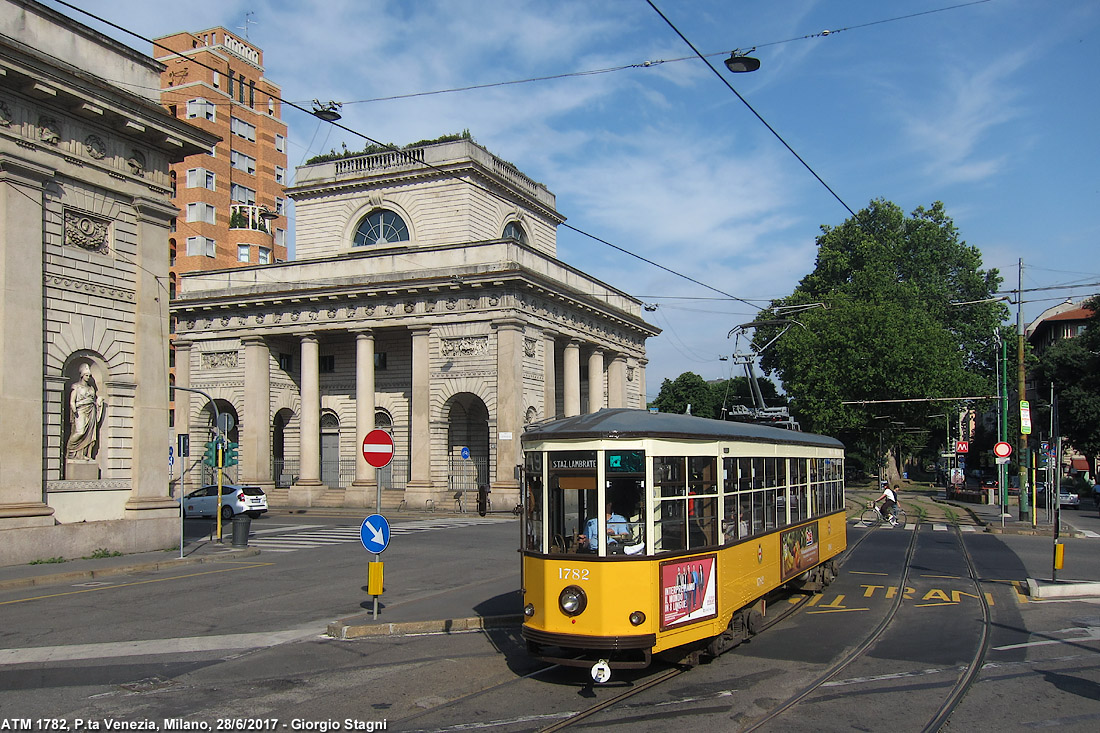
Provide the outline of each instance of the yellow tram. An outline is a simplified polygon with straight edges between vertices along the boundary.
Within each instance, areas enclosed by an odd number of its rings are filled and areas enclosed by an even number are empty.
[[[604,682],[612,668],[647,667],[653,655],[669,650],[680,656],[702,653],[716,655],[744,640],[759,629],[769,595],[785,586],[819,591],[835,577],[835,557],[846,548],[842,443],[831,438],[768,426],[618,408],[528,426],[522,437],[524,454],[522,555],[524,611],[523,635],[531,655],[560,664],[592,667],[593,678]]]

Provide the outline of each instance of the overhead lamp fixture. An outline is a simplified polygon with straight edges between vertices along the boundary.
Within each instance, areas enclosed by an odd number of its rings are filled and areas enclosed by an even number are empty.
[[[743,53],[738,49],[733,50],[730,56],[724,63],[730,71],[736,73],[745,73],[755,71],[760,68],[761,63],[759,59],[746,55],[755,51],[754,47],[747,52]]]
[[[266,206],[261,206],[259,212],[260,218],[266,221],[270,221],[278,218],[280,216],[276,212],[272,211]]]
[[[326,105],[315,99],[313,103],[314,108],[312,112],[315,116],[322,120],[329,122],[334,122],[340,120],[342,116],[338,111],[343,105],[331,100]]]

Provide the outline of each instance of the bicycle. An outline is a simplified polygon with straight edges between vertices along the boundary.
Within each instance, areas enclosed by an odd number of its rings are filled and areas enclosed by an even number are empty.
[[[864,526],[870,526],[878,522],[887,523],[896,526],[905,527],[907,520],[906,513],[899,505],[895,504],[892,509],[891,513],[892,523],[883,517],[879,509],[875,507],[875,503],[871,502],[861,516],[861,521]]]

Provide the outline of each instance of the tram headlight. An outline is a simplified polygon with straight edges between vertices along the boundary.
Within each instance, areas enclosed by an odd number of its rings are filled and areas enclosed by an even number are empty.
[[[524,616],[529,618],[534,616],[535,610],[534,606],[531,602],[525,605],[523,610]]]
[[[559,606],[564,614],[571,616],[576,616],[583,612],[587,605],[587,597],[583,589],[574,585],[570,585],[563,589],[559,595]]]
[[[633,611],[629,616],[629,620],[631,624],[635,626],[639,626],[645,622],[646,618],[644,612],[640,611]]]

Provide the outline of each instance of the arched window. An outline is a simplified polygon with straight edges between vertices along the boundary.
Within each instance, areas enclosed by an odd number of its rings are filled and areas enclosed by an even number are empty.
[[[518,222],[512,221],[507,224],[504,229],[503,236],[504,239],[512,239],[522,244],[527,244],[528,242],[527,236],[523,228]]]
[[[353,246],[361,246],[382,245],[402,241],[408,241],[410,237],[406,224],[399,215],[389,210],[379,209],[368,214],[358,225],[353,242]]]

